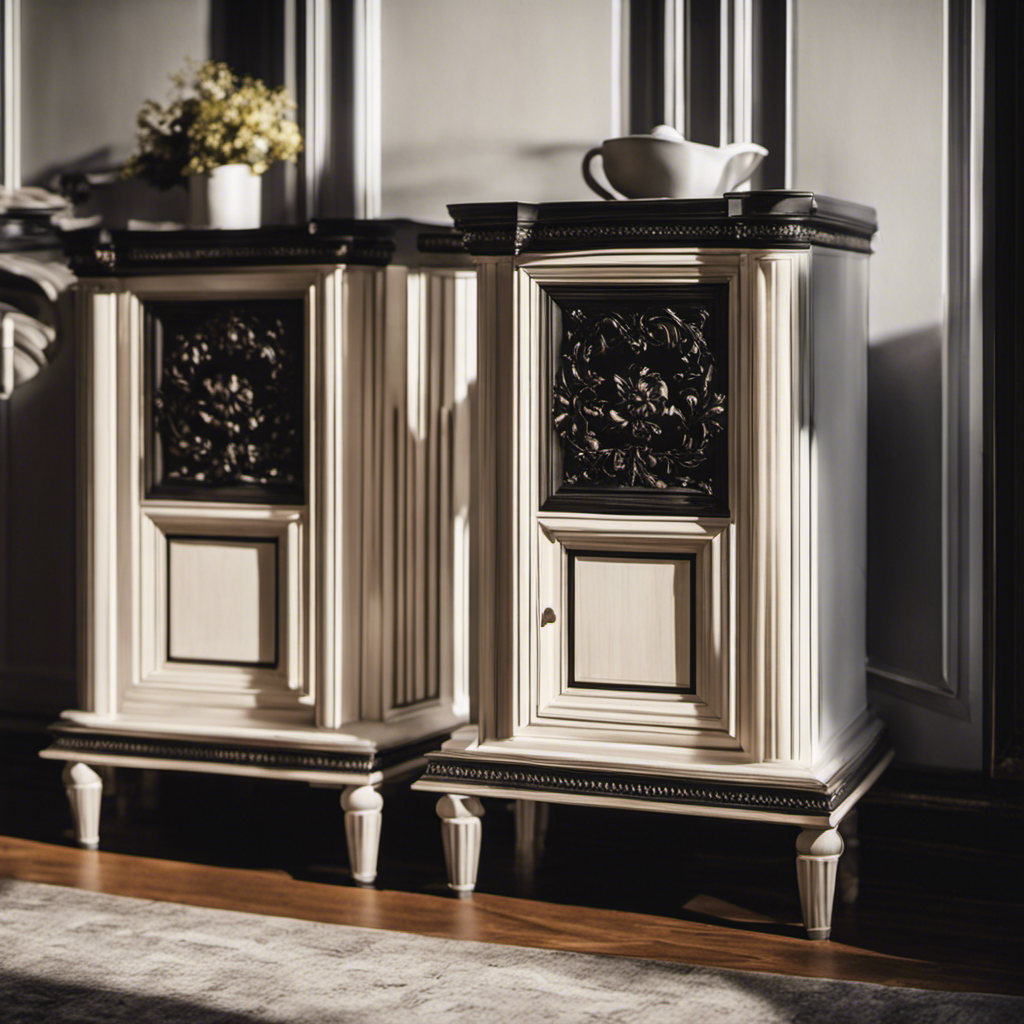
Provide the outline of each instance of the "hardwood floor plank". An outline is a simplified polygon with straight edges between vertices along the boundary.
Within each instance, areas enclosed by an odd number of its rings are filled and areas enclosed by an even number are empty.
[[[938,989],[1024,994],[1024,981],[1013,971],[895,956],[833,942],[812,943],[801,938],[617,910],[561,905],[479,892],[466,901],[445,894],[364,889],[296,879],[282,871],[213,866],[101,851],[87,851],[22,838],[0,837],[0,877],[73,887],[112,894],[361,927],[387,929],[439,937],[587,953],[610,954],[726,968]]]

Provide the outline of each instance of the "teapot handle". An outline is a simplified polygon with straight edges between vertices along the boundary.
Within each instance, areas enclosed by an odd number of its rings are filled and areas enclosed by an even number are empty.
[[[596,181],[590,170],[590,163],[594,157],[601,154],[601,147],[598,146],[591,149],[584,157],[582,167],[582,174],[588,186],[603,199],[615,201],[616,197]]]
[[[767,150],[763,147],[755,144],[735,144],[727,149],[736,150],[729,158],[723,170],[716,194],[720,195],[734,189],[751,177],[767,154]]]

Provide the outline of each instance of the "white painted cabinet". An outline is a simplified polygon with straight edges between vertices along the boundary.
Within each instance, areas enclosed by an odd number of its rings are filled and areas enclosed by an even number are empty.
[[[83,845],[97,843],[100,779],[90,766],[115,765],[241,774],[341,787],[354,878],[373,881],[381,822],[379,783],[423,767],[423,754],[467,719],[469,424],[467,397],[474,353],[475,276],[452,235],[401,222],[321,222],[307,227],[241,232],[116,233],[109,239],[88,235],[70,245],[77,273],[81,436],[81,706],[62,715],[45,757],[67,760],[65,779]]]
[[[472,889],[482,795],[744,818],[799,826],[798,873],[809,935],[828,935],[836,863],[843,844],[835,828],[892,758],[880,723],[866,707],[864,649],[867,269],[874,210],[805,193],[755,192],[715,200],[453,206],[452,215],[479,267],[479,378],[475,425],[472,594],[476,723],[435,751],[417,788],[438,791],[452,884]]]

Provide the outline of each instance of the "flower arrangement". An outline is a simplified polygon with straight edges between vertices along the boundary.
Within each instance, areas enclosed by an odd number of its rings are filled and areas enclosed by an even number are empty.
[[[162,189],[184,183],[185,178],[231,164],[248,164],[253,174],[261,175],[276,161],[295,161],[302,146],[300,129],[290,115],[296,105],[285,87],[270,89],[262,80],[236,76],[224,62],[187,62],[184,69],[169,76],[174,87],[166,107],[148,99],[137,116],[137,149],[124,168],[125,177],[137,176]]]

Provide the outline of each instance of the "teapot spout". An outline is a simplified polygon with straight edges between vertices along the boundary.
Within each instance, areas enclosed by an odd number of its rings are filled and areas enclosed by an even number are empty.
[[[721,177],[716,192],[717,196],[732,190],[751,176],[769,152],[765,147],[752,143],[735,143],[721,148],[721,152],[725,160]]]

